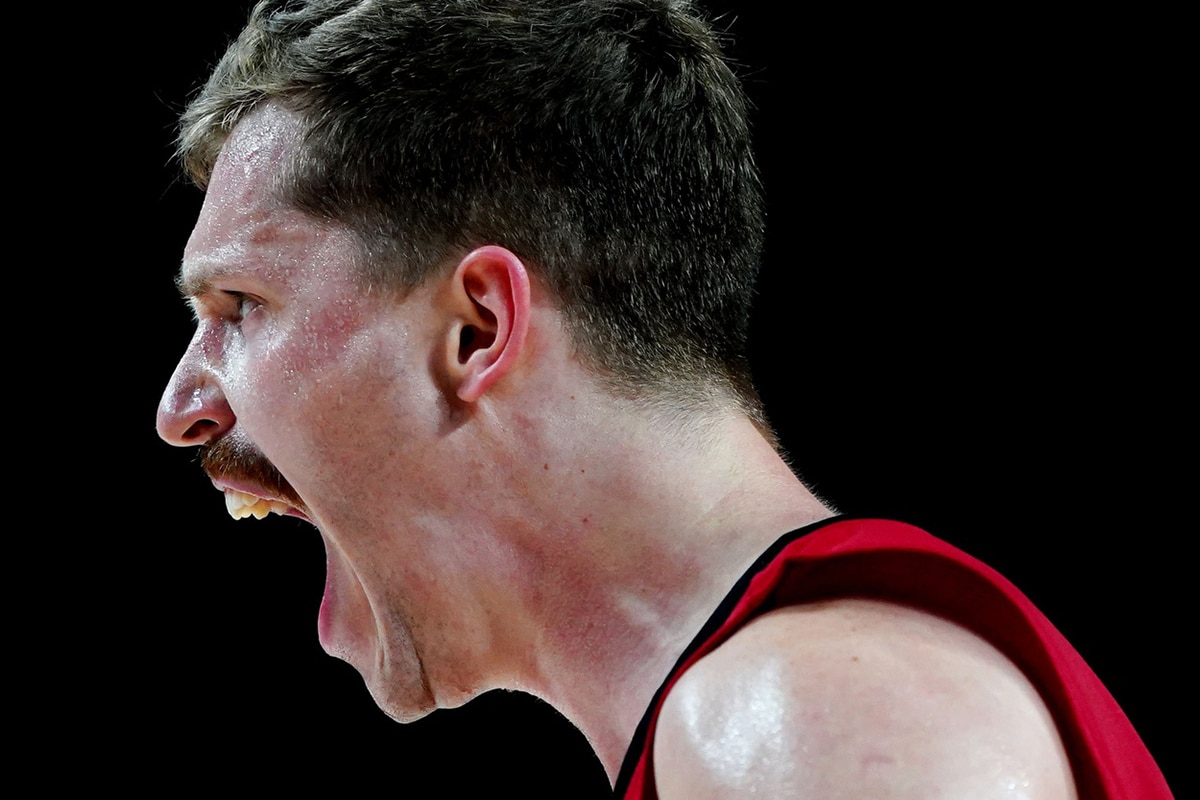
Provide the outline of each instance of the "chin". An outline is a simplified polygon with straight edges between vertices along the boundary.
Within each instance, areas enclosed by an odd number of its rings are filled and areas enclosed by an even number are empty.
[[[391,719],[400,723],[410,723],[422,719],[439,707],[422,685],[420,692],[407,691],[396,688],[382,688],[376,685],[370,680],[364,679],[371,697],[383,713]]]
[[[474,699],[485,691],[478,686],[447,686],[439,684],[437,691],[433,691],[424,672],[418,669],[403,675],[391,675],[391,680],[368,679],[364,676],[367,687],[375,703],[389,718],[402,723],[414,722],[439,709],[450,709],[462,706]],[[418,675],[420,680],[414,680]]]
[[[422,719],[436,709],[425,709],[419,710],[407,709],[401,710],[381,704],[377,701],[377,705],[386,716],[393,721],[402,724],[412,723]]]
[[[327,655],[345,662],[358,672],[374,702],[388,717],[399,722],[412,722],[426,716],[438,707],[431,691],[419,658],[414,652],[406,658],[391,658],[377,649],[374,637],[348,635],[347,631],[337,631],[326,619],[320,630],[320,642]]]

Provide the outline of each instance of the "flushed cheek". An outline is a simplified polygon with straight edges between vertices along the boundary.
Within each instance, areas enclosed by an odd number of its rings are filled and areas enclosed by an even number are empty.
[[[307,313],[298,320],[264,321],[256,336],[247,340],[238,351],[243,373],[239,382],[248,403],[259,400],[270,407],[269,418],[278,419],[294,412],[309,411],[313,400],[319,395],[327,402],[331,390],[344,382],[349,355],[354,349],[355,332],[343,320],[341,324],[328,324],[328,314],[317,317]]]
[[[263,350],[263,356],[248,360],[252,366],[244,395],[247,404],[240,417],[247,432],[306,499],[331,501],[369,491],[369,485],[383,460],[405,443],[395,440],[409,426],[398,423],[388,408],[396,405],[396,376],[387,372],[388,355],[370,332],[345,326],[322,326],[320,332],[297,331],[287,342]]]

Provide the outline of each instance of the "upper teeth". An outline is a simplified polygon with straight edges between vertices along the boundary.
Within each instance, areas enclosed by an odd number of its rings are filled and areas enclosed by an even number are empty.
[[[257,519],[261,519],[273,512],[281,515],[286,513],[289,508],[286,504],[258,497],[254,495],[231,489],[224,489],[227,510],[234,519],[240,519],[253,516]]]

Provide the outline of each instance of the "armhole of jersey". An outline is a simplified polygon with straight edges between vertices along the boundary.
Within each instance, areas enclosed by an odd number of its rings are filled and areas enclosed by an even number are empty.
[[[754,577],[775,560],[781,551],[794,542],[818,529],[833,523],[848,520],[846,516],[833,516],[792,531],[782,536],[763,552],[737,581],[680,656],[654,695],[637,727],[623,760],[614,789],[614,798],[625,797],[646,747],[650,727],[656,717],[666,692],[691,656],[714,636],[746,593],[747,587]]]

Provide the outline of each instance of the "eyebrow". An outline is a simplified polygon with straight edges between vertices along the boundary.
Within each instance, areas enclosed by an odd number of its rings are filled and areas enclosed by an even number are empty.
[[[211,292],[213,284],[226,275],[231,274],[233,270],[220,266],[202,267],[194,271],[192,276],[184,276],[182,265],[174,280],[177,289],[182,297],[186,300],[191,300]]]
[[[175,277],[174,282],[176,287],[180,294],[185,300],[189,300],[208,291],[211,286],[211,281],[206,278],[185,278],[181,268]]]

